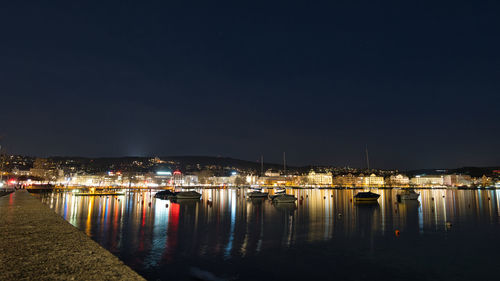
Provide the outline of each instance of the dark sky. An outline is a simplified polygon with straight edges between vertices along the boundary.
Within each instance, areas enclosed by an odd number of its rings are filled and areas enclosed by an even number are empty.
[[[279,162],[284,150],[291,165],[326,164],[363,167],[365,144],[369,147],[372,166],[382,168],[417,168],[500,165],[500,1],[354,1],[264,1],[248,1],[115,1],[38,1],[30,4],[7,0],[0,8],[0,134],[9,153],[35,155],[125,156],[178,155],[218,155],[253,160],[264,154],[265,160]]]

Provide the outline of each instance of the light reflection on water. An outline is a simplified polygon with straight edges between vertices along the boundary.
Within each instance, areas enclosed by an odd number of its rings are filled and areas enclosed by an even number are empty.
[[[189,266],[195,266],[220,274],[238,275],[241,280],[262,279],[311,278],[311,273],[319,278],[332,275],[329,267],[333,264],[344,266],[336,271],[337,276],[345,280],[364,279],[359,276],[355,277],[347,270],[355,264],[364,264],[378,269],[388,267],[395,261],[410,263],[421,263],[416,267],[407,267],[404,271],[416,271],[412,278],[450,278],[445,272],[457,269],[439,263],[451,255],[463,254],[451,244],[460,244],[459,249],[474,257],[474,251],[479,247],[489,248],[492,252],[499,246],[492,246],[489,237],[499,235],[500,216],[499,191],[485,190],[419,190],[421,195],[418,201],[397,202],[396,197],[397,190],[375,190],[381,195],[376,205],[355,205],[352,200],[355,190],[286,190],[298,198],[297,203],[273,205],[269,200],[249,200],[244,197],[246,190],[230,189],[199,190],[203,198],[199,201],[172,202],[153,198],[155,191],[127,192],[125,196],[102,196],[98,197],[76,196],[71,193],[55,193],[44,196],[42,200],[73,225],[77,227],[149,279],[179,280],[188,278]],[[391,267],[383,277],[389,280],[396,270]],[[275,265],[288,270],[276,276]],[[489,255],[482,253],[475,261],[483,259],[487,264]],[[436,260],[431,264],[427,254],[435,256]],[[462,274],[454,279],[472,278]],[[300,262],[299,266],[291,264],[286,261]],[[469,239],[476,239],[474,243],[468,243]],[[400,230],[400,236],[395,235],[396,230]],[[433,273],[434,266],[441,266]],[[482,278],[489,279],[489,275],[485,274]],[[493,252],[490,259],[495,260]],[[448,253],[442,253],[445,248]],[[427,271],[421,272],[422,267]]]

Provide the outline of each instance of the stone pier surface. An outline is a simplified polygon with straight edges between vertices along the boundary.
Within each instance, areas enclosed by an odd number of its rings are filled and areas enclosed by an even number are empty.
[[[103,248],[82,232],[71,225],[36,198],[25,191],[17,191],[8,195],[0,197],[0,280],[145,280],[141,276],[127,266],[115,256]]]

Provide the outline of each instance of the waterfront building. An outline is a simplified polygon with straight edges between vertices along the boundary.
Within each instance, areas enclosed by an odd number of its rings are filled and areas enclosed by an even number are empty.
[[[301,186],[305,185],[307,178],[307,176],[301,175],[295,175],[291,176],[291,183],[289,183],[293,186]]]
[[[374,174],[369,175],[371,176],[363,177],[362,180],[362,185],[365,187],[383,187],[385,183],[384,178],[385,177],[381,177]]]
[[[252,175],[247,175],[246,178],[246,183],[250,185],[252,185],[257,184],[258,178],[258,176]]]
[[[270,186],[289,186],[293,185],[293,177],[279,176],[265,176],[263,177],[259,177],[258,182],[259,185]]]
[[[177,170],[172,173],[172,181],[173,185],[177,186],[181,186],[184,185],[184,177],[181,172],[182,171]]]
[[[492,178],[485,175],[484,175],[479,179],[481,180],[476,181],[476,184],[478,184],[483,187],[485,187],[493,185],[494,182]]]
[[[101,177],[102,176],[94,175],[73,175],[69,181],[69,185],[74,186],[100,186],[102,182]]]
[[[343,187],[356,187],[357,177],[350,173],[346,175],[341,175],[334,177],[332,183],[334,186]]]
[[[53,182],[57,181],[59,179],[64,177],[64,173],[63,170],[57,169],[53,169],[35,168],[31,168],[28,175],[44,179],[45,180]]]
[[[332,185],[333,179],[332,174],[331,172],[325,173],[317,173],[314,171],[310,171],[308,175],[307,176],[307,183],[310,185],[316,185],[323,186]]]
[[[189,186],[194,186],[199,184],[198,176],[194,175],[185,175],[184,178],[184,185]]]
[[[63,170],[59,169],[51,162],[44,158],[38,158],[33,162],[33,166],[29,171],[29,175],[43,179],[47,181],[54,182],[58,180],[59,179],[64,178],[64,174]]]
[[[443,178],[444,185],[453,187],[464,186],[469,186],[473,183],[472,182],[471,176],[467,175],[455,174],[451,174],[453,175],[445,175]]]
[[[444,181],[443,176],[439,175],[418,175],[412,178],[411,177],[410,183],[413,185],[424,187],[440,186],[444,186]]]
[[[408,187],[410,182],[410,178],[405,175],[399,174],[395,175],[392,175],[387,179],[386,184],[387,186],[400,187]]]
[[[172,172],[168,169],[159,169],[161,170],[157,170],[155,174],[151,176],[154,178],[154,182],[160,186],[165,186],[172,185],[173,180],[172,179]]]
[[[230,176],[232,177],[224,176],[213,176],[208,179],[208,183],[215,186],[232,185],[234,185],[236,177]]]

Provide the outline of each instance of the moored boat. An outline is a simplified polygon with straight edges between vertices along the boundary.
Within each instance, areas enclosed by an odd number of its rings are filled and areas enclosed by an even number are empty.
[[[252,191],[254,192],[249,192],[247,195],[248,198],[264,198],[268,197],[268,193],[266,192],[256,191]]]
[[[195,191],[183,191],[185,192],[180,192],[176,193],[175,198],[178,199],[199,199],[201,198],[201,194]]]
[[[354,197],[354,201],[357,203],[377,203],[377,201],[380,196],[379,194],[374,193],[370,191],[366,192],[358,192]]]
[[[278,193],[280,194],[275,194],[267,196],[269,197],[269,199],[273,200],[274,198],[279,196],[284,194],[282,193]]]
[[[295,196],[287,194],[280,194],[272,197],[272,201],[276,203],[292,203],[296,201],[297,199]]]
[[[275,197],[282,195],[286,195],[286,189],[276,189],[274,194],[273,195],[269,195],[269,197],[272,201]]]
[[[154,197],[160,199],[169,199],[175,197],[176,195],[175,193],[169,190],[164,190],[156,193]]]
[[[277,194],[278,193],[282,193],[286,192],[286,189],[284,188],[275,188],[275,193]]]
[[[54,187],[54,185],[50,184],[33,184],[26,187],[26,190],[31,193],[36,193],[49,192],[53,191]]]

